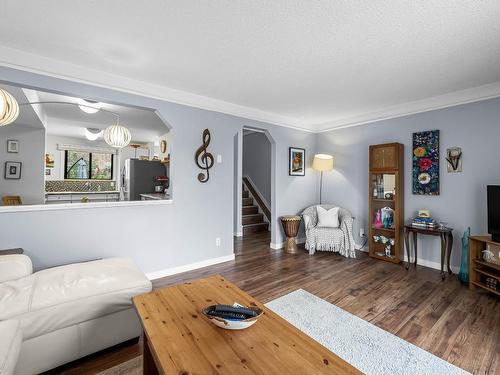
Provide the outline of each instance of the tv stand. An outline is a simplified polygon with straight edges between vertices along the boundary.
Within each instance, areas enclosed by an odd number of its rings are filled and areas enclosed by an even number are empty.
[[[488,244],[494,246],[500,249],[500,242],[493,241],[490,236],[469,236],[469,258],[470,262],[469,267],[469,287],[472,291],[477,288],[482,288],[500,297],[500,264],[483,261],[482,251],[486,249]],[[496,290],[488,287],[485,281],[488,278],[492,278],[498,280],[498,286]]]

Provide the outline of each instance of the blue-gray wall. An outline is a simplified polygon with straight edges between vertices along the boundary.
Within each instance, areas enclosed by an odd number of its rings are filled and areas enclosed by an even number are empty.
[[[316,134],[294,130],[260,122],[85,84],[7,68],[0,66],[0,81],[61,93],[76,97],[92,98],[104,102],[155,108],[171,126],[172,148],[172,160],[171,167],[173,204],[164,206],[119,207],[7,213],[0,213],[0,248],[22,247],[32,258],[36,268],[77,261],[114,256],[132,257],[144,272],[154,272],[233,254],[234,135],[245,126],[267,129],[275,141],[276,198],[272,225],[274,229],[273,243],[283,243],[283,234],[277,219],[280,215],[297,213],[317,200],[315,174],[309,167],[305,177],[288,178],[288,146],[293,145],[306,148],[309,156],[313,154],[316,144]],[[202,130],[209,127],[211,134],[210,153],[222,155],[223,164],[216,164],[210,172],[210,182],[203,184],[197,181],[197,175],[200,171],[195,164],[193,155],[202,142]],[[215,237],[221,237],[221,246],[216,248]],[[82,228],[86,228],[84,236],[77,235]]]
[[[405,219],[411,219],[418,209],[429,209],[438,220],[448,222],[454,229],[455,239],[452,260],[452,265],[459,266],[461,248],[460,239],[465,229],[470,226],[473,234],[484,234],[487,230],[486,184],[500,184],[500,152],[498,152],[500,139],[500,99],[492,99],[408,116],[319,134],[318,139],[318,152],[332,153],[335,158],[334,171],[325,173],[324,182],[323,199],[350,209],[356,218],[355,223],[355,233],[358,241],[359,226],[367,229],[368,221],[368,145],[398,141],[405,145]],[[413,132],[440,129],[441,194],[437,196],[420,196],[412,194],[411,184],[412,178],[411,164],[412,156],[411,145]],[[440,245],[438,239],[419,237],[419,256],[428,262],[440,263]],[[458,174],[447,173],[446,168],[445,153],[446,149],[453,146],[461,147],[463,154],[463,172]]]
[[[266,135],[260,132],[255,132],[248,134],[244,134],[243,139],[243,176],[248,176],[271,209],[271,201],[271,144]]]

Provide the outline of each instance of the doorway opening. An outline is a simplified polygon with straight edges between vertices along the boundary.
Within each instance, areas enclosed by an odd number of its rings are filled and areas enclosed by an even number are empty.
[[[271,234],[277,229],[273,226],[275,213],[274,184],[275,143],[267,130],[245,127],[235,136],[235,151],[237,156],[235,166],[235,237],[262,236]]]

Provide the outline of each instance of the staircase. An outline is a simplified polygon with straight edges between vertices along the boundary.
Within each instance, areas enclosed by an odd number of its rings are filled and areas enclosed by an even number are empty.
[[[254,199],[249,196],[249,191],[245,189],[245,185],[243,185],[242,198],[242,214],[243,236],[254,233],[269,231],[269,224],[264,221],[264,217],[262,213],[259,213],[259,209],[257,205],[254,204]]]

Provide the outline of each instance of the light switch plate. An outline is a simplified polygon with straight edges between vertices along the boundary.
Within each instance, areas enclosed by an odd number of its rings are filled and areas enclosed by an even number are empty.
[[[223,155],[219,154],[217,156],[217,163],[220,163],[218,164],[222,163],[222,156]]]

